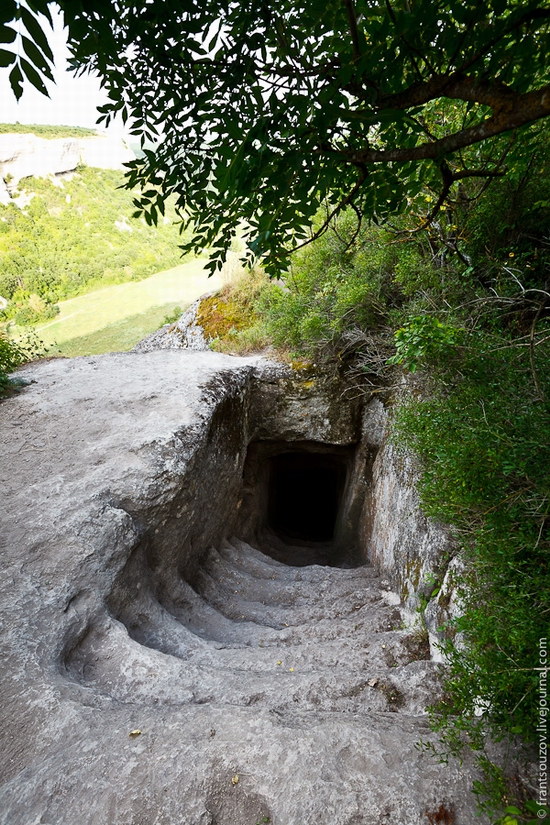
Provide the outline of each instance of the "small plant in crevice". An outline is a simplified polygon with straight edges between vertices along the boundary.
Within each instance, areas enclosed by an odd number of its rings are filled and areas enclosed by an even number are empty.
[[[387,680],[385,683],[378,684],[375,688],[384,694],[387,702],[389,711],[396,712],[402,707],[405,701],[404,695],[394,684]]]
[[[410,656],[408,663],[415,661],[428,660],[431,658],[429,637],[426,628],[418,628],[412,635],[408,634],[404,639],[404,644]]]

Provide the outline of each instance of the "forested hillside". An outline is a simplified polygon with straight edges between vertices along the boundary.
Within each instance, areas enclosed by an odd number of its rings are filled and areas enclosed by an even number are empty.
[[[98,287],[130,280],[140,280],[158,271],[181,263],[181,253],[177,245],[182,242],[178,227],[173,224],[176,215],[169,205],[159,227],[151,227],[142,219],[133,218],[133,194],[122,187],[124,179],[123,172],[82,167],[75,173],[55,180],[26,178],[20,182],[18,204],[0,205],[0,295],[9,302],[0,313],[0,322],[14,320],[18,325],[38,323],[56,315],[56,302]]]

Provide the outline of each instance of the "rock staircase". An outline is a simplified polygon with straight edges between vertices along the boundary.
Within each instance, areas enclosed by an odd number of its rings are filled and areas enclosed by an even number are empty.
[[[70,668],[86,684],[100,688],[120,701],[151,701],[171,704],[210,703],[243,706],[259,705],[278,712],[287,710],[366,713],[385,711],[418,715],[438,696],[439,666],[430,661],[427,640],[417,631],[404,628],[400,611],[386,603],[379,578],[371,567],[344,569],[315,565],[290,567],[235,538],[217,549],[211,548],[191,584],[180,580],[156,597],[148,591],[88,634],[71,656]],[[112,655],[124,645],[126,657]]]
[[[423,825],[429,821],[470,825],[476,812],[471,786],[471,767],[440,764],[417,746],[430,737],[425,708],[441,695],[441,666],[430,660],[428,642],[420,631],[405,626],[399,608],[388,603],[388,591],[372,566],[344,569],[304,563],[304,548],[286,547],[287,560],[295,554],[303,566],[288,565],[235,538],[208,552],[192,580],[165,581],[162,586],[132,588],[132,597],[120,600],[92,626],[67,658],[66,669],[84,704],[105,707],[106,698],[126,714],[128,729],[164,730],[162,737],[150,752],[149,759],[171,759],[178,778],[189,786],[180,825]],[[281,554],[280,543],[272,551]]]
[[[200,552],[235,519],[247,446],[251,518],[238,522],[250,526],[264,492],[260,465],[280,438],[305,439],[331,445],[354,441],[352,418],[338,396],[329,406],[310,395],[279,381],[273,368],[219,354],[166,351],[47,361],[29,368],[26,392],[0,405],[4,425],[2,624],[0,825],[305,825],[471,825],[476,821],[472,783],[477,777],[471,763],[443,765],[416,745],[431,738],[425,707],[440,694],[440,666],[429,660],[425,637],[404,625],[400,608],[389,604],[388,586],[369,566],[346,569],[327,566],[331,548],[282,547],[271,539],[252,547],[235,538]],[[396,529],[406,522],[409,501],[392,482],[379,509],[394,507]],[[417,556],[423,551],[424,522],[402,541]],[[254,408],[257,376],[265,383],[260,408]],[[252,451],[251,437],[267,439],[266,453]],[[338,433],[332,428],[330,410],[338,411]]]

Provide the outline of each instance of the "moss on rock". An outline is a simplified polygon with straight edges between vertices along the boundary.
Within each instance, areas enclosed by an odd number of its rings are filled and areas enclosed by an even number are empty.
[[[205,337],[212,339],[225,337],[232,330],[241,330],[250,325],[250,314],[246,315],[242,306],[232,299],[224,299],[219,293],[201,300],[197,312],[197,324],[201,326],[204,331]]]

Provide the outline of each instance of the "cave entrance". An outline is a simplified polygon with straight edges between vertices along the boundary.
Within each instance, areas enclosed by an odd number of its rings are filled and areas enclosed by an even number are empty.
[[[249,445],[243,476],[243,492],[238,530],[242,538],[279,561],[294,566],[313,564],[348,567],[363,563],[358,552],[356,510],[354,485],[350,483],[356,450],[355,445],[344,446],[310,442],[256,441]]]
[[[268,525],[282,540],[315,543],[333,541],[346,476],[345,467],[342,462],[332,456],[305,452],[290,452],[274,456],[270,462],[268,497]]]

